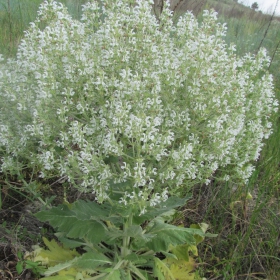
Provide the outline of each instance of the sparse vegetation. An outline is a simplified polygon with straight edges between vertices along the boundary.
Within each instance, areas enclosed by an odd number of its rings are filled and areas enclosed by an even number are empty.
[[[219,235],[198,245],[199,254],[196,258],[199,263],[196,275],[208,279],[242,280],[249,279],[261,279],[278,280],[280,273],[279,227],[280,223],[280,140],[280,123],[278,115],[272,115],[272,124],[273,134],[267,139],[260,155],[253,163],[257,166],[245,184],[237,180],[229,181],[219,180],[223,171],[218,171],[209,176],[208,185],[201,183],[191,184],[192,197],[176,216],[173,216],[173,224],[189,227],[191,224],[206,223],[210,226],[210,231]],[[49,206],[61,204],[70,205],[80,197],[95,200],[92,194],[85,195],[73,188],[76,178],[69,184],[65,175],[59,178],[54,170],[45,169],[47,177],[34,179],[39,173],[39,168],[29,165],[19,172],[19,164],[13,171],[0,175],[0,279],[36,279],[42,267],[35,261],[24,259],[24,252],[32,251],[31,246],[38,242],[40,236],[46,236],[49,240],[54,237],[52,228],[36,220],[32,213],[42,210],[48,211]],[[256,11],[233,0],[188,0],[179,0],[171,2],[171,10],[175,11],[174,21],[178,21],[180,16],[190,9],[200,22],[203,20],[203,10],[214,8],[218,13],[218,22],[227,24],[226,42],[229,47],[232,42],[236,45],[236,56],[241,57],[248,53],[255,55],[261,47],[265,47],[270,57],[267,67],[274,77],[274,90],[278,101],[280,97],[280,50],[280,23],[279,18]],[[29,26],[29,22],[34,21],[41,0],[17,0],[0,0],[0,51],[5,59],[16,56],[18,46]],[[81,6],[88,1],[61,1],[67,6],[71,15],[77,19],[81,16]],[[32,118],[27,114],[24,120],[10,113],[11,122],[28,122]],[[24,159],[24,165],[33,156],[32,160],[44,165],[49,157],[41,160],[30,154]],[[105,163],[117,168],[120,163],[116,161],[116,157],[110,157]],[[156,0],[154,10],[159,16],[161,0]],[[43,149],[28,143],[29,147],[43,155]],[[79,150],[79,142],[72,146],[74,153]],[[39,22],[38,27],[43,29],[45,23]],[[72,107],[74,118],[78,113]],[[62,151],[54,147],[56,154]],[[21,154],[19,162],[23,163],[23,158]],[[79,163],[74,166],[77,173]],[[130,200],[129,195],[125,199]],[[53,162],[58,162],[56,158]]]

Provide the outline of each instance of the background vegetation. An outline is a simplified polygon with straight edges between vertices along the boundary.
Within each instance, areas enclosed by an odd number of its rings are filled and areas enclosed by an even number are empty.
[[[188,203],[183,211],[185,217],[178,217],[177,223],[183,223],[187,226],[191,223],[205,222],[209,224],[213,233],[218,233],[218,237],[205,242],[201,246],[200,250],[201,273],[208,279],[280,279],[280,249],[279,231],[280,221],[280,151],[280,125],[278,115],[274,121],[274,133],[267,142],[261,156],[257,164],[257,168],[246,188],[237,186],[230,186],[213,182],[211,186],[197,186],[193,191],[193,199]],[[272,59],[269,70],[275,77],[275,91],[279,99],[280,95],[280,19],[274,16],[266,15],[242,5],[233,0],[178,0],[173,2],[171,7],[176,13],[175,17],[190,9],[199,19],[203,10],[213,8],[219,13],[219,21],[222,23],[226,22],[228,27],[226,42],[236,44],[237,54],[242,55],[248,52],[256,53],[261,46],[266,47]],[[37,9],[42,0],[0,0],[0,53],[7,57],[14,57],[19,43],[30,22],[35,19]],[[23,182],[8,182],[0,176],[0,208],[4,217],[0,229],[4,233],[0,239],[0,245],[7,241],[7,236],[17,236],[12,242],[27,243],[27,234],[22,230],[24,224],[7,225],[8,216],[4,215],[9,207],[16,205],[29,205],[28,200],[35,201],[38,196],[46,193],[50,196],[51,189],[44,186],[35,189],[29,185],[29,196],[27,200]],[[86,0],[60,0],[66,5],[73,16],[79,18],[81,6]],[[38,237],[34,236],[30,242],[35,242]],[[21,249],[19,245],[15,250],[20,253]],[[30,190],[35,195],[30,198]],[[68,192],[68,199],[72,194]]]

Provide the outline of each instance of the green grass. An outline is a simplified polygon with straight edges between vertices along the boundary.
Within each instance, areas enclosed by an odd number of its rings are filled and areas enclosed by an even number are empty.
[[[279,144],[280,134],[280,121],[276,114],[274,121],[273,134],[266,142],[255,171],[247,185],[236,188],[237,186],[214,184],[210,187],[202,186],[194,190],[194,202],[186,208],[191,209],[185,213],[188,222],[202,221],[210,224],[212,232],[219,233],[218,237],[200,247],[201,261],[206,264],[200,268],[202,272],[208,279],[261,279],[278,280],[280,276],[280,252],[279,248],[280,206],[280,148]],[[280,75],[279,71],[280,63],[280,25],[279,18],[275,19],[270,16],[256,12],[233,1],[205,1],[204,8],[214,7],[219,13],[219,22],[227,22],[228,31],[225,39],[228,44],[235,43],[238,56],[249,52],[255,54],[260,46],[266,48],[272,60],[269,70],[274,75],[275,91],[279,101],[280,99]],[[252,199],[246,199],[247,191],[252,195]],[[189,0],[189,5],[193,4]]]
[[[201,273],[208,279],[264,279],[275,280],[279,279],[280,271],[279,231],[280,223],[280,190],[279,186],[280,178],[280,120],[275,115],[274,128],[274,134],[267,140],[256,169],[247,186],[222,185],[213,183],[211,187],[202,186],[194,189],[194,199],[189,211],[185,211],[187,222],[205,222],[210,224],[211,232],[219,234],[217,238],[204,242],[199,250],[201,262],[205,265],[200,266]],[[279,46],[280,38],[280,22],[276,20],[271,21],[271,17],[257,13],[231,0],[217,1],[195,0],[191,1],[182,1],[178,7],[177,13],[190,9],[199,16],[204,8],[214,7],[220,12],[219,17],[220,22],[227,22],[228,30],[225,42],[237,44],[237,55],[242,55],[247,52],[256,53],[261,43],[266,48],[273,59],[269,70],[274,75],[276,94],[280,100],[280,50]],[[15,55],[17,47],[30,21],[35,19],[37,9],[42,0],[0,0],[0,52],[8,57]],[[87,1],[76,0],[60,1],[65,3],[73,16],[78,18],[81,12],[81,5]],[[252,199],[245,198],[248,192],[252,195]]]
[[[247,186],[239,186],[214,184],[210,187],[202,186],[194,190],[194,202],[187,206],[189,210],[185,212],[187,222],[205,222],[211,225],[211,232],[219,233],[218,237],[202,245],[200,259],[206,265],[199,267],[207,279],[223,279],[227,280],[234,279],[238,280],[247,279],[261,279],[278,280],[280,276],[280,252],[279,248],[280,206],[280,148],[279,144],[280,134],[280,121],[276,114],[274,121],[274,133],[266,142],[254,173]],[[238,56],[249,52],[255,54],[260,46],[266,48],[271,58],[271,64],[269,70],[274,75],[275,91],[279,101],[280,99],[280,75],[279,71],[280,63],[280,23],[278,19],[256,12],[233,1],[205,1],[204,9],[214,7],[219,13],[219,22],[227,22],[228,31],[225,39],[228,44],[235,43]],[[248,192],[252,195],[252,199],[245,199]]]
[[[14,56],[16,53],[17,47],[24,34],[24,31],[28,29],[29,23],[35,20],[39,6],[44,0],[0,0],[0,53],[7,56]],[[65,4],[72,16],[76,18],[79,18],[81,14],[81,6],[87,1],[83,0],[60,0],[61,3]]]

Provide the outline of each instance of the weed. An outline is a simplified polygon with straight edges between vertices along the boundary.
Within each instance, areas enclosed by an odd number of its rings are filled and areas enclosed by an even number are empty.
[[[212,231],[219,233],[219,237],[201,245],[201,262],[209,264],[198,268],[203,272],[206,272],[210,279],[248,279],[255,277],[265,277],[269,279],[275,279],[280,274],[278,266],[279,260],[279,198],[280,194],[279,187],[280,174],[279,165],[280,160],[279,151],[280,126],[278,120],[274,119],[273,135],[267,140],[257,165],[257,169],[252,175],[247,185],[244,186],[242,191],[233,185],[220,183],[213,181],[211,187],[201,186],[193,190],[194,195],[193,204],[188,206],[191,209],[185,209],[186,222],[206,221],[211,225]],[[270,71],[274,76],[274,81],[277,95],[279,100],[280,79],[279,66],[280,62],[279,49],[280,36],[278,19],[252,11],[238,3],[229,0],[219,1],[181,1],[175,11],[180,14],[191,9],[201,19],[201,11],[206,8],[215,8],[219,13],[219,19],[221,23],[227,22],[228,31],[226,38],[226,43],[235,42],[237,46],[237,54],[242,55],[247,52],[256,53],[258,46],[262,45],[267,48],[271,56]],[[23,31],[27,29],[29,22],[35,19],[37,9],[41,1],[25,0],[23,6],[21,1],[8,1],[1,1],[0,18],[1,22],[0,39],[1,52],[7,56],[14,56],[18,45],[23,36]],[[27,198],[20,194],[22,183],[18,186],[9,182],[10,186],[1,182],[0,201],[0,208],[4,209],[7,202],[21,197],[22,201]],[[4,229],[1,241],[6,242],[9,235],[14,232],[21,240],[26,238],[27,233],[21,225],[13,224],[10,228],[5,221],[2,225],[1,234]],[[83,1],[67,1],[69,11],[75,18],[79,18]],[[25,187],[29,188],[31,201],[38,197],[38,185],[26,183]],[[27,265],[20,257],[19,271]],[[252,200],[243,195],[248,193],[252,195]]]

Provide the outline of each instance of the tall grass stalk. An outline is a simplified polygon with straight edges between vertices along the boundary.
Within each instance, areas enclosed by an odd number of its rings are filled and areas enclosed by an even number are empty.
[[[269,22],[269,25],[267,27],[267,29],[266,29],[263,37],[258,48],[259,51],[261,47],[264,39],[266,38],[267,33],[269,29],[275,14],[278,4],[279,0],[276,1],[278,2],[276,2],[274,10],[271,16],[271,18]]]

